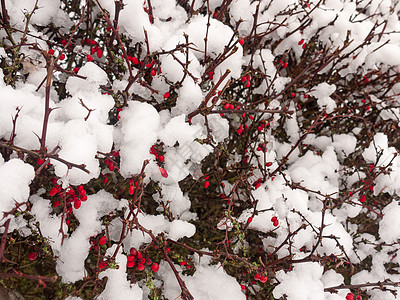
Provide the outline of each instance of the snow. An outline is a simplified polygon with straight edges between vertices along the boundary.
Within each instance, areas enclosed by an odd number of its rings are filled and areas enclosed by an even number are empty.
[[[34,178],[35,175],[33,167],[19,159],[12,159],[4,163],[4,159],[0,159],[0,187],[1,191],[0,202],[0,214],[3,215],[3,214],[11,211],[17,203],[27,202],[29,195],[29,185]]]

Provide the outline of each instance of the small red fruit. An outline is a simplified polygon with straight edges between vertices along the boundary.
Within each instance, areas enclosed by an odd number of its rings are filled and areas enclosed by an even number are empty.
[[[145,267],[144,264],[139,264],[137,267],[139,271],[143,271]]]
[[[209,181],[205,181],[204,186],[206,189],[209,187]]]
[[[244,44],[244,40],[242,37],[239,41],[239,44],[242,45]]]
[[[65,54],[63,53],[59,56],[59,60],[64,60],[65,58]]]
[[[256,275],[255,273],[254,279],[256,280],[260,280],[261,279],[261,275],[257,273]]]
[[[103,245],[106,244],[107,240],[106,236],[102,236],[99,240],[99,245]]]
[[[54,50],[53,49],[49,49],[48,53],[51,55],[54,55]]]
[[[31,252],[30,254],[29,252],[28,258],[31,262],[32,261],[36,259],[38,255],[39,254],[35,252]]]
[[[135,262],[133,261],[128,261],[127,264],[128,269],[129,268],[133,268],[135,266]]]
[[[133,57],[135,56],[131,57],[131,62],[136,65],[139,64],[139,60],[135,57]]]
[[[89,62],[92,62],[93,61],[93,57],[92,56],[88,54],[86,57]]]
[[[43,164],[45,160],[43,159],[37,159],[37,163],[38,165],[42,165]]]
[[[105,268],[108,264],[107,262],[103,261],[101,261],[101,263],[100,261],[98,265],[99,269],[101,269]]]
[[[264,275],[263,274],[260,278],[260,282],[264,283],[267,282],[267,277]]]
[[[167,99],[169,98],[170,94],[171,93],[167,92],[164,94],[164,98]]]
[[[132,248],[130,249],[130,253],[133,257],[134,256],[138,255],[138,251],[134,248]]]
[[[50,190],[49,194],[50,196],[54,196],[55,195],[61,191],[61,187],[62,186],[58,185],[54,187]]]
[[[98,49],[96,55],[97,53],[98,58],[101,58],[103,55],[103,51],[100,49]]]
[[[132,195],[133,195],[134,191],[134,186],[130,185],[132,186],[129,186],[129,194]]]
[[[163,168],[159,167],[160,172],[163,177],[166,178],[168,177],[168,175],[167,171]]]
[[[364,195],[363,194],[360,198],[360,202],[364,203],[366,200],[366,196]]]
[[[61,44],[65,46],[67,43],[67,41],[66,40],[62,40],[61,43]]]
[[[152,268],[153,273],[154,272],[158,272],[159,268],[159,264],[155,263],[153,263]]]
[[[252,216],[251,218],[250,216],[247,220],[247,223],[251,223],[253,220]]]
[[[350,293],[349,292],[346,296],[346,300],[354,300],[354,294]]]
[[[74,73],[78,73],[79,69],[78,67],[75,67],[73,70]]]
[[[74,203],[74,207],[75,209],[79,209],[81,205],[81,200],[75,200]]]
[[[154,68],[152,68],[150,72],[151,76],[155,76],[157,74],[157,70]]]
[[[61,206],[60,205],[61,202],[60,201],[56,201],[54,202],[53,202],[52,206],[55,207]]]
[[[302,45],[304,43],[304,39],[301,39],[298,43],[298,45]]]

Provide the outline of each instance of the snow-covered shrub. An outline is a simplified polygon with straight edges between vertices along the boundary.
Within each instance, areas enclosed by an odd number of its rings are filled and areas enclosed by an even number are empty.
[[[1,287],[11,295],[42,299],[273,299],[396,299],[399,289],[400,187],[399,128],[400,2],[371,0],[282,1],[218,0],[79,0],[1,1],[0,96],[0,234]]]

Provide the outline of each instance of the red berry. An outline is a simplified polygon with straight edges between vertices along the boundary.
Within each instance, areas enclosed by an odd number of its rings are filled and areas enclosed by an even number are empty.
[[[209,181],[205,181],[204,186],[206,189],[209,187]]]
[[[170,94],[171,93],[167,92],[164,94],[164,98],[167,99],[169,98]]]
[[[92,43],[92,42],[90,38],[86,38],[86,42],[85,40],[86,44],[88,44],[88,45]]]
[[[29,252],[28,258],[31,262],[32,261],[36,259],[38,255],[39,254],[35,252],[31,252],[30,254]]]
[[[155,76],[157,73],[156,69],[154,68],[152,68],[150,72],[151,76]]]
[[[57,201],[53,202],[52,206],[55,207],[56,207],[60,206],[61,202],[60,201]]]
[[[107,262],[103,261],[101,261],[98,265],[99,269],[101,269],[105,268],[108,264]]]
[[[295,93],[293,91],[291,94],[292,99],[293,98],[295,97]]]
[[[263,275],[263,276],[260,277],[260,282],[264,283],[267,282],[267,277]]]
[[[65,54],[63,53],[59,56],[59,60],[64,60],[65,58]]]
[[[207,74],[209,79],[212,80],[213,78],[214,73],[215,72],[211,71]]]
[[[95,47],[93,48],[92,48],[90,52],[92,56],[97,50],[97,48]]]
[[[367,196],[363,195],[360,197],[360,202],[362,202],[362,203],[366,201],[366,197]]]
[[[163,177],[166,178],[168,177],[168,175],[167,171],[163,168],[159,167],[160,172]]]
[[[89,62],[92,62],[93,61],[93,57],[92,56],[88,54],[86,57]]]
[[[301,39],[298,43],[298,45],[300,45],[304,43],[304,39]]]
[[[112,162],[110,162],[108,166],[108,167],[110,171],[114,171],[114,167],[115,168]]]
[[[107,240],[106,236],[102,236],[99,240],[99,245],[103,245],[106,244]]]
[[[239,41],[239,44],[242,45],[244,44],[244,40],[242,37]]]
[[[136,57],[132,56],[131,61],[132,63],[136,65],[139,64],[139,61]]]
[[[42,165],[44,163],[45,159],[37,159],[37,163],[38,165]]]
[[[129,186],[129,194],[132,195],[133,195],[134,191],[134,186],[130,185],[132,186]]]
[[[241,286],[240,284],[241,290],[245,290],[246,289],[245,285],[242,284]]]
[[[135,259],[135,257],[131,255],[127,256],[127,261],[130,262],[134,261]]]
[[[55,195],[61,191],[61,187],[62,186],[58,185],[54,187],[50,190],[49,194],[50,196],[54,196]]]
[[[257,273],[256,275],[255,273],[254,279],[256,280],[260,280],[261,276],[261,275]]]
[[[346,296],[346,300],[353,300],[354,299],[354,295],[352,293],[348,293]]]
[[[75,200],[74,204],[74,208],[77,209],[79,209],[81,205],[81,201],[79,200]]]
[[[81,195],[80,198],[81,201],[86,201],[87,199],[87,195]]]
[[[133,268],[135,266],[135,262],[133,261],[128,261],[127,264],[128,269],[129,268]]]
[[[143,271],[145,267],[144,264],[139,264],[137,267],[139,271]]]
[[[247,220],[247,223],[251,223],[253,220],[252,216],[251,218],[250,216]]]
[[[67,41],[66,40],[62,40],[61,42],[63,46],[64,44],[64,47],[67,43]]]
[[[138,251],[134,248],[131,248],[130,250],[130,254],[133,256],[137,256],[138,255]]]
[[[246,84],[246,88],[249,88],[251,85],[250,81],[247,81]]]
[[[101,58],[103,55],[103,51],[100,49],[98,49],[96,55],[97,53],[98,58]]]
[[[78,67],[75,67],[73,70],[74,73],[78,73],[79,69]]]
[[[154,272],[158,272],[159,268],[159,264],[155,263],[153,263],[152,268],[153,273]]]
[[[51,55],[54,55],[54,50],[53,49],[49,49],[48,53]]]

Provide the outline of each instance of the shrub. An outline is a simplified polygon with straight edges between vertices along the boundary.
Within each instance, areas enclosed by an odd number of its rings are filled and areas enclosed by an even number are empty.
[[[150,0],[146,1],[54,1],[38,0],[34,3],[14,0],[1,2],[0,95],[0,136],[1,284],[6,293],[28,299],[177,299],[395,299],[400,281],[398,256],[400,228],[398,198],[400,192],[399,127],[399,85],[398,4],[387,1],[197,1]]]

